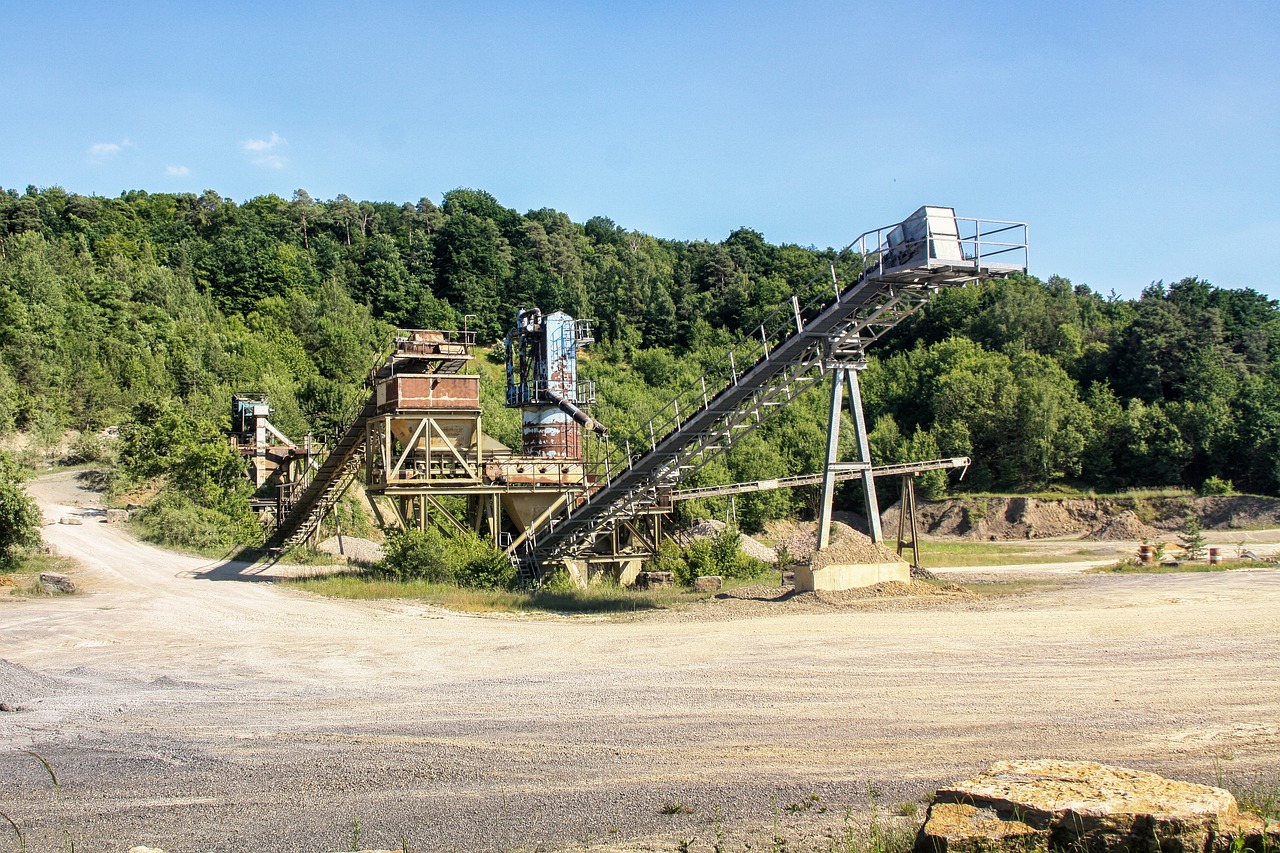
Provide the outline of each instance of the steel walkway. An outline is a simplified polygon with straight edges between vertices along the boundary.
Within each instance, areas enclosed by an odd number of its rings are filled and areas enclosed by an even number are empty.
[[[678,395],[666,407],[627,438],[612,438],[604,449],[603,476],[585,500],[530,532],[522,558],[536,568],[589,554],[597,537],[612,530],[619,522],[654,507],[659,486],[672,486],[716,456],[816,381],[832,363],[861,363],[864,351],[942,289],[990,278],[1026,271],[1026,226],[1022,223],[956,218],[949,208],[923,208],[901,224],[864,233],[840,253],[840,263],[759,326],[752,335],[743,339],[695,386]]]

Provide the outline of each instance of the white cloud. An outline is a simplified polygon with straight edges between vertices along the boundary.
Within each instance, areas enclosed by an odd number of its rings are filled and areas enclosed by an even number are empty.
[[[166,174],[177,177],[182,177],[187,176],[191,173],[189,167],[182,165],[171,165],[166,167]]]
[[[251,162],[255,165],[276,169],[282,169],[288,163],[287,158],[279,155],[268,155],[260,158],[256,158]]]
[[[96,143],[90,146],[88,153],[89,160],[93,163],[103,163],[119,154],[124,148],[133,146],[127,138],[118,143],[111,142],[101,143]]]
[[[288,158],[278,153],[269,153],[280,147],[287,145],[287,140],[274,131],[272,131],[269,138],[244,140],[241,147],[246,151],[261,155],[253,158],[251,162],[255,165],[273,169],[283,169],[288,163]]]
[[[252,139],[244,141],[242,145],[245,150],[254,152],[269,151],[274,149],[280,145],[286,144],[286,140],[273,130],[268,139]]]

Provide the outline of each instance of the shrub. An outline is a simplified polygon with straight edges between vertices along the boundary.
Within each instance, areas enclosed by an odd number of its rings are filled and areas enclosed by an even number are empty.
[[[39,543],[40,539],[41,513],[31,498],[16,483],[0,482],[0,568],[12,563],[14,551],[21,548],[29,548]]]
[[[167,488],[134,517],[133,527],[143,539],[157,544],[203,552],[216,551],[260,539],[261,529],[246,506],[218,509],[199,505],[185,493],[173,488]]]
[[[752,577],[764,571],[766,567],[762,562],[741,552],[741,534],[730,526],[714,536],[697,539],[690,543],[682,553],[673,543],[665,542],[651,564],[655,571],[672,571],[678,584],[691,587],[698,576],[717,575],[729,578],[743,578]]]
[[[425,531],[413,530],[396,531],[387,537],[383,570],[397,577],[421,579],[436,583],[450,583],[482,589],[509,589],[515,585],[516,570],[505,554],[471,533],[448,536],[433,528]]]
[[[0,568],[10,564],[13,559],[13,552],[19,549],[32,547],[40,542],[40,529],[42,522],[42,515],[34,501],[27,495],[20,485],[21,473],[7,453],[0,451]]]
[[[1234,487],[1231,480],[1218,477],[1215,475],[1205,479],[1201,485],[1198,493],[1202,496],[1221,496],[1234,494]]]
[[[456,570],[449,560],[443,536],[435,528],[424,531],[410,529],[392,532],[388,535],[384,547],[385,556],[381,566],[385,571],[400,578],[417,578],[439,583],[453,583],[456,579]]]
[[[1204,554],[1207,545],[1199,519],[1194,514],[1187,514],[1179,538],[1184,549],[1186,558],[1192,560],[1200,559]]]
[[[86,431],[81,433],[73,442],[65,460],[72,464],[115,463],[115,443],[95,433]]]

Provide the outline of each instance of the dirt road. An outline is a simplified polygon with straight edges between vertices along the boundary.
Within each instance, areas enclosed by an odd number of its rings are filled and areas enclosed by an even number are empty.
[[[83,512],[85,524],[47,526],[46,538],[83,563],[83,595],[0,604],[0,700],[26,709],[0,715],[0,809],[25,827],[30,850],[61,849],[64,824],[79,849],[112,851],[146,843],[176,851],[351,849],[352,843],[399,848],[402,833],[413,849],[542,849],[663,832],[702,833],[716,808],[731,822],[767,822],[773,806],[817,794],[830,804],[857,803],[873,780],[892,804],[1005,757],[1088,758],[1211,782],[1216,764],[1229,774],[1280,773],[1280,572],[1078,577],[1052,589],[990,603],[697,622],[465,617],[411,604],[322,600],[244,579],[238,568],[170,554],[139,544],[76,503],[93,501],[62,473],[32,486],[49,519]],[[47,758],[62,784],[58,803],[42,767],[24,749]],[[667,803],[690,804],[690,816],[660,814]]]

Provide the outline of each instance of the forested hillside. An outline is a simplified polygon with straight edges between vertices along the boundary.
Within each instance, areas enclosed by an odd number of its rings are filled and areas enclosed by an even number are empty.
[[[360,382],[393,327],[469,328],[496,342],[518,307],[534,305],[596,319],[598,337],[583,371],[600,384],[599,418],[620,431],[665,401],[669,390],[694,381],[725,346],[832,261],[834,251],[772,244],[745,227],[718,243],[659,240],[598,217],[579,225],[553,209],[517,213],[482,191],[462,189],[412,204],[314,200],[301,190],[289,201],[268,194],[240,204],[216,195],[130,193],[108,199],[32,188],[0,192],[0,433],[25,430],[47,444],[68,429],[122,428],[122,471],[138,479],[163,475],[183,485],[174,501],[194,501],[218,517],[243,515],[235,459],[215,447],[234,390],[270,393],[277,425],[292,435],[331,433],[360,396]],[[1174,485],[1280,494],[1280,306],[1254,291],[1222,289],[1194,278],[1148,287],[1136,301],[1103,296],[1063,279],[1020,278],[947,292],[892,334],[873,356],[863,382],[877,462],[967,453],[976,461],[962,488],[1020,490],[1061,482],[1104,490],[1141,485]],[[823,452],[825,401],[816,393],[785,411],[699,479],[757,478],[817,469]],[[767,493],[739,501],[745,525],[803,509],[805,493]],[[496,388],[485,416],[499,438],[514,442],[515,418],[499,409]],[[935,493],[945,482],[937,475],[925,487]]]

